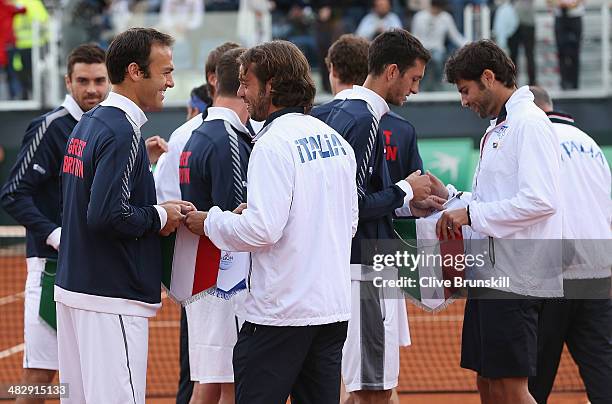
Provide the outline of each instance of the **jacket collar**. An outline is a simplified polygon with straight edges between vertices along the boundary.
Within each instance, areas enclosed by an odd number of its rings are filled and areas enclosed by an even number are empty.
[[[510,113],[525,101],[529,101],[533,102],[534,97],[530,90],[529,91],[529,86],[524,86],[517,89],[510,97],[506,102],[502,108],[499,115],[494,119],[490,121],[491,125],[490,127],[494,127],[500,124],[506,120],[508,113]]]
[[[115,92],[111,91],[108,96],[104,101],[99,104],[102,106],[109,106],[117,108],[125,112],[130,119],[140,128],[147,122],[147,117],[137,104],[130,99],[126,97]]]
[[[269,128],[272,121],[278,118],[283,115],[291,113],[297,113],[304,114],[305,112],[304,107],[288,107],[279,110],[269,115],[263,125],[262,129],[258,133],[253,139],[253,142],[255,142],[265,134]]]
[[[556,111],[549,111],[551,112],[546,112],[546,114],[552,123],[560,123],[575,126],[575,122],[574,118],[570,115],[562,112]]]
[[[389,107],[385,100],[381,96],[375,92],[369,89],[362,86],[354,85],[351,91],[346,98],[349,99],[359,99],[365,101],[369,106],[378,121],[382,118],[382,116],[389,112]]]
[[[74,99],[70,94],[67,94],[61,106],[66,109],[69,113],[76,121],[80,121],[81,118],[84,113]]]
[[[343,100],[347,99],[351,92],[352,92],[352,88],[348,88],[350,89],[345,89],[339,92],[335,95],[333,99],[336,100]]]
[[[204,120],[205,122],[215,120],[223,120],[227,122],[237,130],[246,134],[250,134],[250,132],[240,120],[236,112],[231,109],[223,107],[209,107],[207,110],[208,112],[207,116]]]

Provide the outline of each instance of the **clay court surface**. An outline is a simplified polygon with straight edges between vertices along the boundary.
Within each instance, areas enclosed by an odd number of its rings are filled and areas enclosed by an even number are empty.
[[[427,313],[408,303],[412,346],[401,350],[401,369],[399,390],[402,404],[415,403],[479,403],[478,396],[474,393],[475,386],[474,373],[459,368],[460,338],[464,301],[456,301],[445,310],[437,314]],[[20,377],[23,351],[23,288],[26,272],[22,246],[0,246],[0,318],[4,324],[0,331],[0,385],[17,383]],[[178,366],[179,306],[164,297],[162,310],[150,322],[149,361],[147,380],[147,402],[159,404],[173,403],[178,379]],[[577,368],[565,351],[555,386],[555,393],[549,404],[587,403],[583,385],[578,375]]]

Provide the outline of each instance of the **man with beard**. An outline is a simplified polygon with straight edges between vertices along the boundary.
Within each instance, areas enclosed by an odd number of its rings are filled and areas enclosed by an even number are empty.
[[[500,47],[490,40],[481,40],[464,46],[451,57],[445,67],[447,81],[455,84],[461,96],[461,105],[470,108],[482,118],[493,118],[481,142],[479,163],[474,176],[472,198],[467,207],[444,212],[435,227],[440,240],[452,239],[462,231],[463,226],[471,226],[471,246],[483,246],[476,252],[488,255],[481,266],[473,266],[466,274],[466,279],[484,281],[501,276],[507,277],[509,286],[469,287],[463,325],[461,367],[477,371],[477,386],[483,403],[536,403],[528,389],[528,378],[537,374],[538,324],[543,297],[557,297],[563,295],[560,240],[562,235],[562,225],[558,143],[550,119],[533,103],[534,97],[527,86],[516,88],[516,67]]]
[[[253,139],[245,125],[249,118],[246,104],[236,95],[240,84],[238,79],[239,67],[237,59],[246,49],[238,48],[227,51],[218,61],[216,72],[216,94],[213,107],[207,109],[208,114],[203,123],[195,130],[181,153],[180,169],[182,173],[180,177],[182,198],[193,203],[198,210],[206,211],[215,205],[224,210],[233,210],[245,201],[247,167]],[[191,404],[230,404],[234,402],[232,351],[237,339],[239,320],[235,315],[234,308],[240,306],[244,293],[244,283],[223,296],[204,294],[196,301],[186,306],[188,324],[191,379],[195,381]],[[230,270],[232,263],[238,265],[249,260],[248,254],[222,251],[223,261],[220,265],[223,270]],[[192,233],[203,235],[204,212],[196,216],[191,216],[187,224]]]
[[[430,195],[432,191],[430,176],[420,176],[418,171],[393,184],[390,177],[385,157],[385,138],[379,127],[380,119],[389,112],[388,103],[401,106],[409,94],[416,94],[430,55],[417,39],[405,30],[392,30],[379,35],[371,44],[368,51],[368,74],[363,86],[354,85],[345,100],[334,106],[326,119],[326,123],[338,131],[351,145],[355,151],[357,164],[356,184],[359,196],[359,226],[351,248],[352,311],[347,340],[344,348],[343,377],[350,403],[354,400],[378,403],[388,402],[392,389],[397,386],[399,373],[399,346],[407,341],[408,331],[404,301],[397,296],[387,299],[383,295],[383,291],[372,284],[371,262],[363,262],[362,251],[366,242],[371,249],[378,249],[377,240],[396,239],[392,223],[393,213],[421,216],[433,209],[441,209],[442,199]]]
[[[60,382],[70,384],[69,398],[61,399],[67,403],[99,402],[122,403],[145,403],[148,338],[148,318],[154,316],[161,305],[161,248],[158,234],[167,235],[175,230],[193,205],[181,201],[156,204],[154,183],[140,130],[147,120],[143,110],[162,109],[165,91],[173,86],[172,38],[153,29],[133,28],[116,36],[107,51],[106,64],[113,89],[103,103],[82,117],[69,138],[62,169],[62,234],[54,295],[57,307],[58,350]]]
[[[247,188],[247,208],[239,215],[213,206],[205,216],[204,232],[222,250],[251,252],[252,264],[246,280],[247,292],[240,316],[245,319],[233,353],[237,404],[284,403],[290,394],[293,402],[327,404],[339,403],[341,358],[350,312],[350,241],[357,225],[357,195],[354,182],[356,165],[351,147],[339,134],[319,120],[306,114],[312,106],[315,90],[306,59],[296,46],[286,41],[273,41],[251,48],[240,57],[240,95],[246,103],[251,118],[265,121],[264,126],[257,136],[249,162]],[[188,225],[192,217],[202,217],[191,212],[187,219]]]
[[[62,105],[52,111],[33,120],[28,126],[18,158],[0,195],[2,206],[12,217],[26,228],[27,250],[27,276],[25,292],[23,376],[21,382],[25,384],[38,383],[51,383],[58,368],[56,332],[39,317],[39,308],[41,296],[41,279],[46,262],[57,260],[61,234],[60,195],[60,170],[68,137],[84,112],[91,109],[106,98],[110,88],[105,61],[105,52],[96,45],[82,45],[72,50],[68,58],[65,82],[68,93]],[[17,402],[43,402],[43,399],[18,398]]]

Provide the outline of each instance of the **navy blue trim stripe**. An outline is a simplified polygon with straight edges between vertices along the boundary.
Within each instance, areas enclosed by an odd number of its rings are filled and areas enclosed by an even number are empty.
[[[121,315],[118,315],[124,342],[126,357],[126,362],[128,370],[129,378],[129,380],[132,392],[134,404],[136,404],[135,393],[133,383],[131,370],[129,360],[129,355],[127,339],[125,330],[123,320]]]
[[[139,144],[141,137],[140,127],[133,121],[127,113],[125,115],[132,127],[134,132],[132,137],[132,141],[130,149],[130,154],[128,159],[128,163],[124,171],[122,179],[121,205],[123,214],[127,216],[130,212],[129,201],[131,193],[129,187],[129,178],[133,170],[138,151]]]

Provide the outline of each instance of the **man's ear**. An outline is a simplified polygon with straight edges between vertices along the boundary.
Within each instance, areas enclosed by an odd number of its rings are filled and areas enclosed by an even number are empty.
[[[128,65],[127,70],[127,76],[133,81],[139,81],[143,79],[144,77],[144,73],[140,68],[137,63],[133,62]]]
[[[481,77],[481,81],[487,88],[491,88],[494,84],[496,79],[495,77],[495,73],[491,70],[489,69],[485,69],[482,74]]]
[[[272,79],[269,79],[266,83],[265,87],[266,91],[266,94],[270,94],[271,96],[272,90]]]
[[[385,73],[387,80],[393,80],[397,78],[400,74],[399,67],[395,64],[390,64],[385,67]]]
[[[64,77],[64,78],[66,89],[70,94],[72,93],[71,88],[71,81],[69,76],[67,75],[69,74],[65,74]]]

